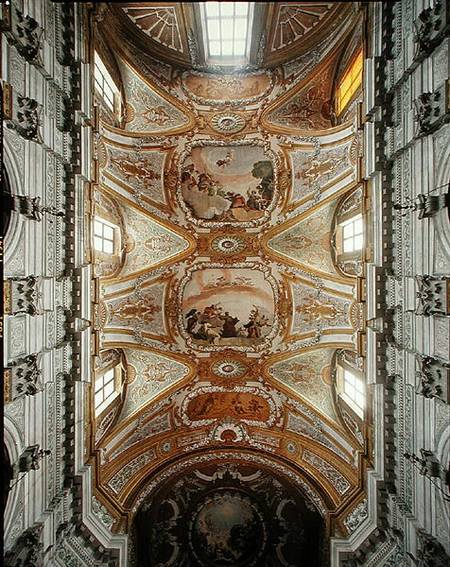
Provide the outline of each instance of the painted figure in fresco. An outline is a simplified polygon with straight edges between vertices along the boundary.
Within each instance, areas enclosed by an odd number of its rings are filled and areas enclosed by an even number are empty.
[[[215,344],[221,339],[235,338],[258,339],[262,338],[262,329],[270,324],[267,316],[262,314],[259,307],[254,306],[250,313],[248,322],[245,324],[240,323],[240,319],[226,311],[223,314],[223,307],[219,304],[212,304],[207,306],[201,311],[193,307],[185,316],[186,322],[186,330],[192,338]]]
[[[255,305],[249,316],[249,322],[244,326],[247,330],[247,334],[248,338],[260,338],[262,333],[261,333],[263,326],[268,326],[269,322],[268,318],[260,313],[259,309]]]
[[[186,316],[187,320],[186,329],[189,334],[192,334],[195,327],[198,321],[200,313],[197,309],[192,309]]]
[[[240,320],[236,317],[229,316],[229,312],[225,312],[225,313],[222,317],[223,323],[223,327],[222,331],[221,336],[225,338],[230,337],[236,337],[237,335],[236,325]]]
[[[236,177],[233,173],[233,165],[235,154],[233,150],[228,150],[223,158],[214,161],[216,167],[226,171],[226,175],[230,175],[230,179],[234,179],[235,184],[226,188],[226,181],[227,177],[217,176],[217,172],[199,171],[193,163],[189,163],[181,172],[181,188],[184,201],[192,210],[195,216],[200,219],[227,221],[252,219],[259,218],[264,210],[268,208],[273,198],[274,188],[274,179],[272,162],[268,160],[263,160],[253,163],[251,173],[252,177],[260,181],[256,187],[251,185],[236,192]]]

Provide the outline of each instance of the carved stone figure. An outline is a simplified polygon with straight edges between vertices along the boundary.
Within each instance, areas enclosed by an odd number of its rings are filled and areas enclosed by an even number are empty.
[[[423,530],[418,530],[418,546],[417,557],[415,557],[410,553],[407,555],[413,560],[414,564],[420,567],[448,567],[450,558],[441,543],[435,538]]]
[[[7,122],[6,124],[8,128],[13,129],[25,139],[38,142],[42,142],[39,131],[40,121],[39,117],[40,113],[40,106],[36,100],[26,97],[18,96],[17,100],[19,108],[17,109],[16,118]]]
[[[44,565],[43,546],[40,539],[43,528],[43,524],[38,524],[33,527],[27,529],[20,535],[12,550],[5,553],[4,562],[5,567],[41,567]]]
[[[45,456],[50,454],[52,452],[49,450],[45,450],[39,449],[39,445],[32,445],[34,446],[27,447],[24,452],[20,455],[19,460],[17,465],[15,465],[17,472],[28,472],[31,470],[38,470],[40,467],[40,462]]]
[[[24,395],[33,395],[42,390],[41,377],[41,371],[38,367],[40,359],[38,352],[16,360],[9,368],[11,375],[11,402]]]

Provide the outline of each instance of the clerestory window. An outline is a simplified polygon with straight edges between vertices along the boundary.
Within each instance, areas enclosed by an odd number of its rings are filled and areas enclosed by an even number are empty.
[[[111,368],[96,378],[95,385],[94,399],[95,413],[96,416],[100,414],[113,400],[116,396],[117,393],[116,388],[116,368]]]
[[[207,62],[211,64],[230,65],[248,64],[253,18],[254,2],[203,2],[201,6],[201,11],[205,50]]]
[[[361,49],[345,73],[338,86],[336,94],[337,114],[341,114],[361,85],[362,84],[363,64],[363,53]]]
[[[114,254],[116,247],[116,241],[118,229],[115,225],[99,217],[95,217],[94,222],[94,248],[98,251],[110,255]]]
[[[119,96],[119,91],[114,81],[100,57],[96,51],[95,53],[94,62],[95,60],[94,74],[95,88],[98,94],[110,111],[114,113],[116,112],[118,106]]]
[[[353,372],[347,368],[339,367],[338,374],[338,392],[343,401],[347,403],[360,418],[364,418],[365,400],[365,387],[363,379],[363,376],[356,372]]]
[[[363,222],[362,215],[358,215],[348,220],[341,223],[342,231],[342,249],[343,253],[350,253],[359,251],[363,249],[364,235]]]

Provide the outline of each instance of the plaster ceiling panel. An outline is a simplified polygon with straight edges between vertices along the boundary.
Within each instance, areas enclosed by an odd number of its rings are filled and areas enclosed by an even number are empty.
[[[267,39],[264,56],[264,62],[268,65],[278,64],[313,50],[317,45],[325,39],[337,35],[339,27],[351,13],[351,7],[348,2],[272,2],[272,8],[268,15],[267,28]],[[331,31],[336,32],[331,35]]]
[[[313,130],[322,130],[331,128],[332,108],[331,98],[336,57],[332,57],[326,64],[317,67],[311,79],[296,91],[290,91],[284,96],[277,100],[274,106],[268,108],[263,115],[263,122],[269,127],[284,131]]]
[[[137,273],[141,273],[151,268],[174,259],[190,248],[189,241],[133,206],[122,206],[124,221],[127,232],[127,248],[124,264],[120,274],[120,278],[131,277]]]
[[[141,350],[129,349],[124,349],[127,361],[127,377],[128,381],[125,399],[120,417],[121,421],[144,406],[162,392],[180,381],[190,374],[190,368],[186,365],[172,358],[167,357],[151,352]]]
[[[285,258],[291,259],[305,267],[322,273],[337,274],[331,256],[330,233],[336,202],[334,201],[323,206],[307,216],[302,215],[287,228],[268,241],[268,248]]]
[[[334,349],[321,348],[316,350],[312,350],[278,362],[271,366],[268,371],[271,376],[279,382],[288,386],[303,398],[314,405],[324,414],[332,420],[337,421],[337,418],[333,403],[331,385],[331,361]]]
[[[125,111],[125,130],[135,132],[152,134],[157,133],[176,133],[187,130],[192,127],[195,121],[189,110],[167,93],[160,91],[138,75],[128,64],[121,62],[120,66],[126,102]]]
[[[291,289],[293,301],[293,317],[292,321],[291,334],[296,335],[316,331],[318,324],[324,329],[339,329],[351,327],[350,318],[350,312],[351,300],[336,293],[329,293],[322,288],[317,289],[310,285],[306,285],[303,283],[297,282],[291,284]]]
[[[158,337],[166,338],[167,334],[165,321],[163,313],[164,299],[166,288],[166,283],[160,282],[144,287],[134,287],[131,291],[127,289],[122,292],[118,298],[107,299],[104,303],[106,307],[107,315],[107,319],[104,325],[108,330],[115,329],[125,329],[137,330]]]
[[[254,103],[267,96],[273,87],[274,81],[272,74],[268,71],[261,71],[245,74],[225,74],[215,75],[193,71],[184,73],[182,80],[182,86],[187,95],[199,104],[216,105],[230,105],[235,106]]]
[[[303,201],[310,193],[319,194],[344,177],[349,176],[349,181],[353,181],[357,178],[355,173],[356,149],[356,140],[352,137],[339,142],[331,147],[322,147],[318,138],[315,147],[308,148],[300,147],[288,150],[288,154],[292,165],[292,188],[290,198],[290,208]]]
[[[156,149],[132,148],[118,148],[109,143],[104,142],[106,164],[102,170],[102,174],[117,182],[121,185],[125,185],[132,194],[149,199],[153,203],[166,205],[165,193],[163,184],[164,166],[167,152]]]
[[[129,3],[121,8],[135,24],[140,29],[153,40],[170,49],[182,53],[184,50],[181,38],[180,29],[180,24],[176,8],[176,3],[161,5],[161,3]]]

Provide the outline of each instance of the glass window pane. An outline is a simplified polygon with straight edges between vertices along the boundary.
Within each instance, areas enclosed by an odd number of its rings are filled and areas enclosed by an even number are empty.
[[[105,373],[104,378],[105,385],[106,383],[114,380],[114,369],[112,368]]]
[[[208,27],[208,31],[209,39],[212,40],[220,40],[220,24],[219,20],[208,20],[207,27]]]
[[[111,395],[114,391],[114,382],[110,382],[105,386],[104,391],[104,395],[105,399]]]
[[[219,16],[219,2],[206,2],[205,5],[206,13],[208,17],[215,17]]]
[[[95,382],[95,392],[98,392],[101,388],[102,390],[103,384],[103,378],[101,375]]]
[[[101,391],[95,394],[95,397],[94,402],[96,409],[103,401],[103,390],[101,390]]]
[[[229,40],[233,39],[233,24],[232,20],[222,20],[221,23],[221,38],[223,43],[226,43],[222,40]]]
[[[353,239],[347,239],[349,240],[344,240],[343,245],[343,251],[346,252],[351,252],[354,250],[353,243]]]
[[[361,250],[363,247],[363,237],[362,235],[358,235],[354,237],[354,250]]]
[[[351,238],[349,237],[353,236],[353,224],[351,223],[343,226],[343,235],[344,239]]]
[[[97,220],[95,220],[94,225],[94,234],[97,235],[102,236],[103,232],[103,223],[102,223]]]
[[[209,52],[211,56],[218,56],[221,54],[220,47],[220,42],[216,41],[211,41],[209,44]]]
[[[249,3],[247,2],[236,2],[235,5],[235,12],[236,16],[246,16],[248,12]]]
[[[360,216],[359,218],[355,219],[354,224],[354,230],[355,234],[358,234],[363,232],[363,228],[362,219]]]
[[[104,231],[103,234],[104,238],[106,238],[113,241],[114,233],[113,229],[109,226],[105,224],[103,230]]]
[[[233,42],[231,41],[223,41],[222,44],[222,55],[227,56],[231,56],[233,53]]]
[[[105,253],[112,254],[113,252],[113,244],[112,242],[108,240],[104,240],[103,243],[103,250]]]
[[[94,239],[94,248],[99,251],[103,251],[103,240],[101,237],[95,236]]]
[[[234,55],[239,56],[245,55],[245,51],[246,45],[245,41],[235,41],[234,44]]]
[[[222,17],[225,16],[233,16],[234,12],[234,2],[220,2],[221,13]]]
[[[236,19],[235,22],[235,38],[245,40],[247,33],[247,19]]]

